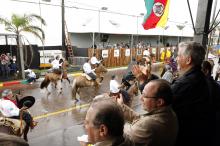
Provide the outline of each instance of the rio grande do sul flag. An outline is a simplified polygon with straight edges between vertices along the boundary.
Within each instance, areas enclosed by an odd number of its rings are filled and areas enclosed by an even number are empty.
[[[145,0],[145,6],[147,10],[147,13],[144,18],[143,24],[142,24],[145,30],[151,29],[157,27],[165,27],[167,22],[168,14],[169,10],[169,6],[170,0]]]

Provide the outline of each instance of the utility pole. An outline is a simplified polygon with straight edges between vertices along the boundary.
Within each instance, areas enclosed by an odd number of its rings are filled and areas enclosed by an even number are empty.
[[[212,4],[213,0],[199,0],[198,5],[197,13],[196,22],[195,28],[194,41],[199,43],[203,45],[206,49],[207,48],[208,40],[209,27],[211,11],[212,7]]]
[[[61,13],[62,21],[61,19],[62,27],[62,51],[65,51],[66,53],[66,59],[67,57],[67,53],[68,55],[66,47],[64,46],[66,46],[65,43],[65,25],[64,27],[65,23],[65,9],[64,0],[62,0],[61,5]]]

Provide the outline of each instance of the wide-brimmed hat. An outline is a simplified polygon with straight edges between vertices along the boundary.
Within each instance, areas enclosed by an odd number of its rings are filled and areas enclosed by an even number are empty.
[[[32,96],[26,96],[24,97],[18,101],[18,107],[21,108],[24,106],[28,107],[28,108],[32,107],[35,102],[35,98]]]

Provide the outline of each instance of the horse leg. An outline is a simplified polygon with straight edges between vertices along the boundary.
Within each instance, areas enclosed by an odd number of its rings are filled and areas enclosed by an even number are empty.
[[[24,129],[23,137],[25,141],[28,141],[27,135],[29,131],[29,126],[27,124]]]
[[[70,85],[70,81],[68,77],[66,78]]]

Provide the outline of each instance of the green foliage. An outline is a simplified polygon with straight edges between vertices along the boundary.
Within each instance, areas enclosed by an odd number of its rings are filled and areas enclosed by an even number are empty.
[[[45,38],[45,34],[43,30],[39,26],[35,25],[37,21],[37,25],[38,24],[46,25],[46,24],[45,20],[41,17],[37,15],[33,14],[27,15],[25,14],[22,16],[15,14],[14,13],[11,17],[11,19],[9,20],[6,18],[4,18],[0,17],[0,24],[6,25],[5,26],[5,30],[12,32],[18,35],[19,35],[23,32],[27,32],[32,34],[37,37],[43,42],[43,41]]]

